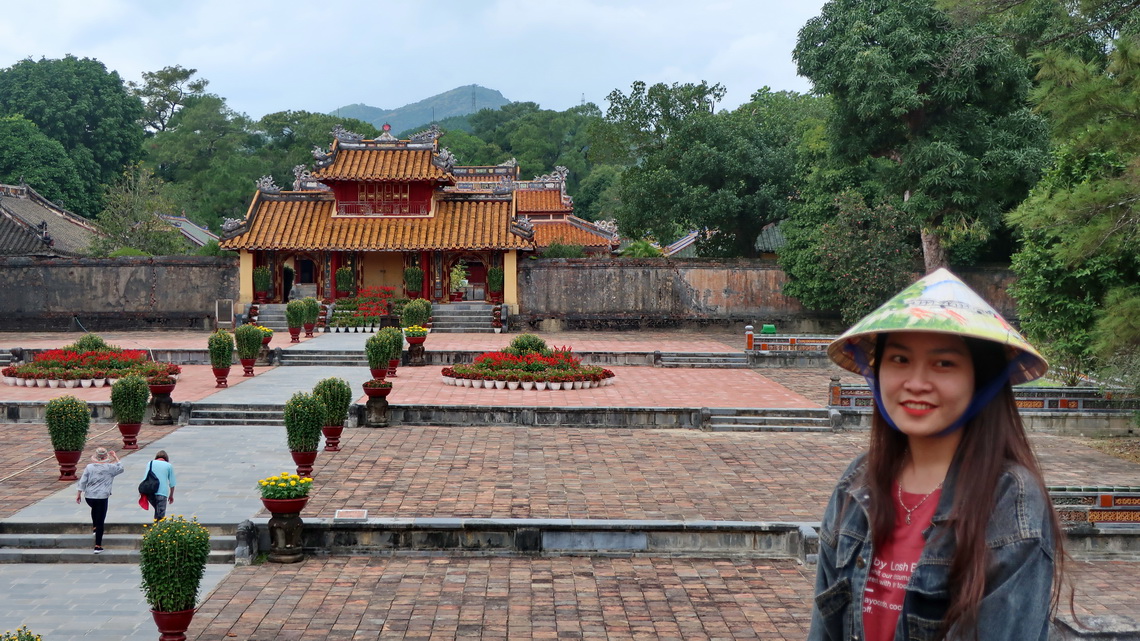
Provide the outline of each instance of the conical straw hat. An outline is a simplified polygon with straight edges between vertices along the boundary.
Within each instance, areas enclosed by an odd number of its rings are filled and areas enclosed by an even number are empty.
[[[946,333],[996,342],[1005,346],[1010,362],[1021,356],[1010,377],[1011,385],[1027,382],[1043,376],[1048,369],[1047,361],[984,300],[951,272],[941,268],[915,282],[862,319],[829,345],[827,354],[840,367],[867,377],[873,376],[873,362],[877,335],[886,332],[909,331]]]

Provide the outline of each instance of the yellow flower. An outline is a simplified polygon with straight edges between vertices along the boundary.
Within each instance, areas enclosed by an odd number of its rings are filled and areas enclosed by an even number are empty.
[[[298,483],[294,480],[290,480],[289,485],[292,486],[296,486],[297,484]]]

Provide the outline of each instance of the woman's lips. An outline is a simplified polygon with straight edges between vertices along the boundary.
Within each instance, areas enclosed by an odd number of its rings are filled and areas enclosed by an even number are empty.
[[[899,404],[901,407],[908,415],[918,417],[924,416],[934,411],[938,407],[929,403],[912,401],[905,401]]]

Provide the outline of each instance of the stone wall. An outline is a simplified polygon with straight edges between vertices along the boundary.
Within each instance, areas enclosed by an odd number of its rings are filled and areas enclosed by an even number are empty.
[[[837,333],[844,329],[837,312],[805,310],[798,301],[781,293],[788,278],[775,262],[762,260],[666,259],[544,259],[523,261],[519,270],[519,314],[516,319],[522,328],[560,329],[676,327],[775,323],[781,333]],[[1004,268],[962,271],[959,275],[1009,319],[1016,319],[1016,309],[1006,290],[1014,275]]]
[[[99,331],[148,328],[171,329],[191,328],[208,329],[214,327],[216,299],[236,299],[238,294],[238,263],[236,258],[186,256],[182,257],[137,257],[106,259],[80,258],[41,259],[18,257],[0,259],[0,282],[4,283],[0,304],[6,330],[41,331]]]

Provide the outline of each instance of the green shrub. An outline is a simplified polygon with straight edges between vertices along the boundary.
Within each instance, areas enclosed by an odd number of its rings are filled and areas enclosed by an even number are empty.
[[[487,272],[487,287],[489,292],[498,294],[503,291],[504,281],[504,271],[502,267],[491,267]]]
[[[581,245],[562,244],[558,241],[553,241],[549,246],[542,254],[542,258],[581,258],[585,257],[585,248]]]
[[[139,564],[142,581],[141,585],[148,603],[154,611],[175,612],[193,609],[196,605],[198,593],[210,550],[210,538],[207,529],[194,520],[188,521],[181,516],[168,517],[145,528],[141,543]]]
[[[239,359],[249,359],[256,358],[261,348],[264,333],[254,325],[245,324],[236,328],[234,335]]]
[[[386,327],[381,329],[377,332],[376,336],[380,338],[386,351],[386,361],[395,360],[399,359],[403,352],[403,334],[399,329],[392,327]]]
[[[61,451],[83,451],[90,425],[90,413],[86,402],[69,395],[49,400],[45,410],[45,419],[53,449]]]
[[[152,255],[148,253],[131,247],[123,247],[108,254],[108,258],[129,257],[145,257]]]
[[[285,311],[287,325],[290,329],[303,327],[305,315],[305,305],[303,301],[299,300],[292,300],[287,303]]]
[[[323,402],[325,409],[325,416],[323,425],[335,425],[342,426],[347,418],[349,407],[353,399],[353,393],[349,384],[341,378],[332,377],[320,380],[313,389],[313,394]]]
[[[78,338],[72,346],[76,352],[98,351],[108,349],[108,344],[98,335],[92,333],[88,333]]]
[[[347,266],[338,268],[335,273],[335,285],[336,291],[343,293],[348,293],[353,290],[354,280],[354,276],[353,269]]]
[[[404,269],[404,281],[406,289],[411,292],[418,292],[422,290],[424,273],[422,269],[415,266]]]
[[[365,343],[365,351],[369,366],[371,369],[386,367],[389,359],[387,355],[389,349],[383,336],[384,330],[390,328],[383,328],[378,332],[370,336]]]
[[[414,325],[424,326],[428,321],[431,316],[431,311],[432,307],[430,301],[421,298],[412,300],[403,306],[401,313],[401,319],[400,323],[401,327],[406,327]]]
[[[319,318],[320,310],[320,303],[315,297],[305,297],[299,301],[303,304],[304,310],[303,324],[308,325],[315,324]]]
[[[272,286],[272,275],[268,266],[260,266],[253,269],[253,276],[254,290],[258,292],[269,292]]]
[[[145,415],[149,394],[148,382],[140,376],[132,375],[118,379],[111,388],[111,402],[114,413],[119,423],[132,424],[141,422]]]
[[[312,394],[297,391],[286,403],[283,416],[287,433],[288,448],[292,451],[305,452],[317,450],[321,436],[321,428],[324,424],[326,410],[323,401]]]
[[[451,292],[456,292],[467,286],[468,270],[465,264],[461,263],[456,263],[451,269],[449,274],[450,286]]]
[[[233,360],[234,341],[233,337],[229,332],[220,329],[211,334],[208,340],[208,349],[211,366],[219,369],[231,367]]]
[[[551,351],[543,339],[533,334],[520,334],[511,341],[510,345],[502,350],[505,353],[520,356],[533,353],[545,356],[549,356]]]

